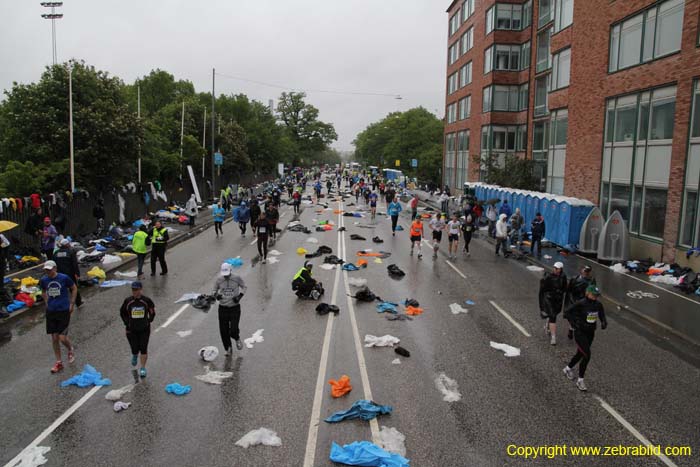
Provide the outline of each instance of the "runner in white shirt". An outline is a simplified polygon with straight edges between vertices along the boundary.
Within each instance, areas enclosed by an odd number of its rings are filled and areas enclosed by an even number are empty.
[[[442,234],[446,227],[445,214],[436,213],[429,223],[429,227],[432,231],[433,247],[434,252],[433,257],[434,259],[437,258],[440,243],[442,238]]]
[[[449,244],[448,245],[448,251],[450,259],[456,259],[459,242],[459,234],[461,226],[461,222],[457,219],[457,215],[453,214],[451,220],[447,223],[448,237]]]

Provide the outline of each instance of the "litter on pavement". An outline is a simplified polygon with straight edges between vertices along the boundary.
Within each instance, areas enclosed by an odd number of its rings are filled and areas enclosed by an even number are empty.
[[[405,276],[405,272],[400,269],[396,264],[392,264],[387,267],[388,274],[392,277],[395,278],[400,278]]]
[[[117,280],[108,280],[99,285],[101,286],[99,287],[106,288],[111,288],[123,286],[132,284],[131,283],[131,281]]]
[[[372,261],[377,264],[382,264],[383,262],[381,258],[376,258]]]
[[[217,347],[213,346],[205,346],[199,350],[198,354],[202,360],[209,362],[215,360],[218,356],[219,352]]]
[[[387,302],[382,302],[376,305],[377,311],[378,313],[382,313],[387,312],[395,314],[399,312],[398,311],[395,303]]]
[[[468,313],[468,310],[464,308],[460,305],[457,303],[454,303],[450,304],[450,311],[455,315],[462,313]]]
[[[360,268],[356,266],[352,263],[345,263],[344,265],[343,263],[342,269],[346,271],[356,271],[360,269]]]
[[[188,336],[192,334],[193,331],[191,330],[186,330],[184,331],[178,331],[176,332],[178,336],[183,338]]]
[[[233,372],[210,371],[208,366],[206,369],[206,373],[203,375],[196,375],[195,378],[206,383],[210,384],[221,385],[224,379],[230,378],[233,376]]]
[[[224,261],[226,263],[230,264],[232,267],[237,268],[242,266],[243,264],[243,260],[239,257],[235,257],[237,258],[229,258]]]
[[[357,400],[348,410],[342,411],[338,411],[324,420],[329,423],[334,423],[349,420],[360,419],[366,421],[371,420],[382,414],[390,414],[393,409],[391,406],[383,406],[368,400]]]
[[[412,317],[404,314],[387,314],[386,313],[385,318],[390,321],[412,321],[413,319]]]
[[[280,260],[276,257],[273,256],[273,257],[268,258],[267,262],[270,264],[275,264],[280,262]]]
[[[96,266],[95,266],[87,272],[87,276],[91,278],[96,278],[100,280],[105,280],[106,278],[106,274],[104,270]]]
[[[396,337],[390,335],[386,335],[379,337],[372,335],[367,334],[364,341],[365,343],[365,347],[392,347],[400,342],[400,339]]]
[[[21,457],[11,467],[33,467],[45,464],[49,461],[44,455],[48,453],[51,449],[50,447],[42,446],[32,446],[25,451],[23,451]]]
[[[116,276],[121,277],[132,278],[136,278],[137,276],[137,271],[131,271],[125,272],[117,271],[115,274]]]
[[[398,358],[395,359],[391,361],[392,364],[397,365],[401,364],[401,360]]]
[[[330,456],[331,461],[347,465],[352,465],[370,467],[409,467],[409,460],[397,454],[391,453],[374,444],[367,441],[359,441],[342,446],[342,447],[334,442],[332,443]]]
[[[134,384],[130,384],[118,389],[111,390],[105,395],[105,399],[111,401],[117,401],[121,399],[125,394],[132,391],[135,386]]]
[[[259,329],[249,338],[245,338],[244,342],[247,348],[253,348],[255,343],[260,343],[264,341],[264,337],[262,335],[264,329]]]
[[[269,429],[261,427],[261,428],[251,431],[245,435],[235,443],[238,446],[245,448],[261,444],[267,446],[271,446],[278,447],[282,445],[281,440],[277,433]]]
[[[491,341],[490,346],[495,349],[503,351],[506,357],[515,357],[520,356],[520,349],[511,346],[506,344],[498,343]]]
[[[393,427],[382,426],[379,435],[379,446],[389,452],[397,454],[405,457],[406,453],[405,440],[405,436]]]
[[[528,266],[527,265],[527,269],[530,271],[535,272],[543,272],[544,270],[544,268],[538,266],[532,265]]]
[[[129,408],[131,404],[131,402],[126,402],[118,401],[114,403],[113,408],[114,412],[118,412],[123,411]]]
[[[96,370],[93,366],[86,364],[83,369],[83,372],[76,375],[60,383],[61,388],[73,385],[83,388],[90,386],[111,386],[111,381],[107,378],[103,378],[101,373]]]
[[[300,247],[296,250],[296,254],[302,256],[300,255],[305,255],[309,252],[307,250],[302,247]]]
[[[613,271],[613,272],[625,274],[629,273],[629,272],[628,268],[627,270],[624,265],[620,263],[617,263],[613,265],[608,268]]]
[[[459,392],[458,385],[456,381],[450,378],[443,372],[438,375],[435,381],[436,386],[439,391],[443,394],[443,401],[450,402],[455,402],[461,400],[461,393]]]
[[[422,314],[424,310],[422,308],[413,306],[407,306],[406,309],[406,314],[411,316],[415,316],[420,315]]]
[[[176,301],[174,303],[188,302],[189,301],[194,300],[198,298],[200,294],[198,293],[185,293]]]
[[[318,315],[326,315],[330,313],[334,313],[335,315],[339,315],[339,310],[338,306],[325,303],[321,303],[316,307],[316,311]]]
[[[476,305],[475,304],[475,302],[471,300],[467,299],[469,300],[465,300],[465,304],[469,305],[470,306]]]
[[[101,263],[104,265],[115,264],[121,262],[122,260],[119,256],[113,255],[105,255],[102,260]]]
[[[271,256],[279,256],[283,254],[279,251],[275,249],[268,252],[268,255]]]
[[[174,382],[167,385],[165,389],[167,393],[179,396],[185,395],[191,393],[191,386],[187,385],[184,386],[176,382]]]
[[[350,379],[347,375],[343,375],[337,380],[332,379],[328,381],[328,384],[331,385],[331,393],[332,397],[337,398],[344,396],[352,390]]]
[[[394,350],[396,354],[400,355],[406,358],[409,358],[410,356],[410,352],[406,349],[400,346],[397,346]]]
[[[311,243],[315,244],[319,243],[319,240],[317,238],[313,237],[309,237],[306,241],[307,243]]]
[[[354,277],[350,277],[352,278],[348,278],[348,284],[351,286],[355,287],[359,287],[363,286],[367,284],[367,279]]]
[[[321,264],[320,267],[325,270],[332,270],[336,268],[337,267],[333,264],[323,263],[325,264]]]

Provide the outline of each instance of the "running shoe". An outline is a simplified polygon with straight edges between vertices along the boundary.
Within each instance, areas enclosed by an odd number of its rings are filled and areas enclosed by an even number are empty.
[[[138,362],[138,358],[137,355],[132,355],[131,360],[131,364],[132,366],[136,366]]]
[[[581,391],[587,391],[588,388],[587,387],[585,384],[583,379],[581,378],[579,378],[576,383],[577,388]]]
[[[141,367],[143,368],[140,368],[139,373],[141,378],[145,378],[147,376],[147,372],[145,367]]]
[[[555,335],[551,335],[550,344],[554,346],[555,344],[556,346],[556,337]]]
[[[64,367],[61,361],[57,361],[51,369],[51,373],[57,373],[61,371]]]
[[[243,344],[241,340],[239,339],[234,342],[236,342],[236,346],[238,350],[242,350],[243,348]]]
[[[232,348],[228,347],[230,348],[225,349],[225,356],[230,356],[232,353]]]
[[[262,262],[262,264],[266,264],[266,259],[264,259],[260,262]]]
[[[68,363],[71,364],[75,362],[75,354],[74,349],[72,349],[68,351]]]
[[[573,381],[575,379],[575,375],[573,369],[572,369],[567,366],[563,370],[563,372],[568,379]]]
[[[420,261],[422,259],[422,255],[420,252],[417,256]]]

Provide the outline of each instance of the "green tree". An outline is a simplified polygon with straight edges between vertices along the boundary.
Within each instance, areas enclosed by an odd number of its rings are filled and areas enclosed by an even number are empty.
[[[253,164],[247,152],[247,147],[246,134],[242,127],[235,122],[229,122],[221,124],[221,133],[217,135],[215,140],[218,150],[222,153],[224,160],[222,168],[222,172],[231,181],[239,181],[241,176],[252,171]]]
[[[295,146],[291,161],[292,165],[299,165],[303,159],[309,163],[320,153],[326,150],[332,142],[337,140],[337,134],[332,124],[325,123],[319,120],[319,112],[317,108],[305,102],[306,94],[293,92],[288,93],[284,92],[281,96],[277,108],[278,114],[286,129],[288,135]]]
[[[483,157],[479,155],[474,156],[474,162],[480,164],[485,174],[485,182],[510,188],[535,191],[539,189],[539,179],[534,175],[535,162],[530,159],[521,158],[512,154],[508,154],[501,161],[496,153]]]
[[[30,161],[22,162],[14,160],[8,163],[5,168],[0,174],[0,193],[11,194],[15,196],[27,196],[33,193],[40,192],[43,188],[45,178],[42,169]]]

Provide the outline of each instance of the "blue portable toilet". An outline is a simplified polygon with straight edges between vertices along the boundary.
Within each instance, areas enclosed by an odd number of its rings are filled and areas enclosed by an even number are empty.
[[[513,194],[513,204],[512,208],[514,213],[516,209],[520,209],[521,213],[521,214],[524,218],[525,208],[525,197],[524,193],[518,190],[518,191]]]
[[[562,246],[566,244],[564,240],[566,236],[562,231],[561,224],[559,223],[560,213],[560,208],[559,197],[554,197],[547,203],[547,211],[544,215],[546,224],[547,236],[546,234],[547,239],[558,245]]]

